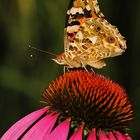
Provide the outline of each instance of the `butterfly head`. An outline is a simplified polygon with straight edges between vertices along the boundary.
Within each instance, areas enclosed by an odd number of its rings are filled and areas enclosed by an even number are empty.
[[[52,60],[61,65],[64,65],[65,63],[65,55],[66,54],[62,53],[58,55],[54,58]]]

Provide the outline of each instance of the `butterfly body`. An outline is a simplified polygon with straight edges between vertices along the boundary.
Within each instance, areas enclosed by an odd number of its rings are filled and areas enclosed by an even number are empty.
[[[124,39],[121,35],[116,27],[111,25],[110,23],[103,18],[104,17],[102,13],[101,13],[97,3],[97,0],[73,0],[72,4],[71,4],[69,9],[67,12],[67,19],[66,26],[64,30],[64,52],[52,60],[56,61],[59,64],[67,65],[72,68],[75,67],[86,67],[84,66],[89,65],[92,67],[97,68],[101,68],[105,66],[106,66],[106,64],[103,59],[108,57],[112,57],[120,55],[124,52],[126,48],[126,44]]]

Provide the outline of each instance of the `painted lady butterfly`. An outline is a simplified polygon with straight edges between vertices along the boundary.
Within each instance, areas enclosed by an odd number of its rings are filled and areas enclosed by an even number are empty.
[[[59,64],[64,65],[66,65],[71,68],[86,67],[84,66],[88,65],[95,68],[101,68],[105,66],[106,66],[106,64],[103,59],[108,57],[112,57],[120,55],[125,52],[126,48],[126,42],[123,36],[121,36],[121,35],[116,27],[111,25],[108,21],[104,19],[104,15],[102,13],[99,8],[98,1],[96,0],[71,0],[67,13],[66,22],[64,32],[64,47],[65,51],[61,54],[59,55],[55,58],[53,60]]]

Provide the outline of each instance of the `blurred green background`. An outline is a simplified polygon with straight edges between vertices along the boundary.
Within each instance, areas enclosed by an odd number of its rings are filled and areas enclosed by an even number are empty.
[[[27,114],[45,105],[40,102],[42,93],[45,87],[61,73],[63,72],[63,67],[58,65],[51,60],[52,56],[32,49],[28,47],[29,45],[58,55],[63,49],[63,30],[67,6],[69,1],[63,0],[2,0],[0,2],[0,131],[0,136],[16,121]],[[129,95],[129,97],[132,102],[134,109],[135,119],[132,128],[130,132],[134,139],[135,140],[140,140],[140,134],[139,130],[140,124],[140,34],[140,0],[100,0],[101,8],[106,17],[112,24],[117,26],[122,34],[126,37],[128,49],[124,55],[107,60],[107,67],[97,72],[107,76],[121,84],[125,88]],[[33,58],[29,56],[33,54]]]

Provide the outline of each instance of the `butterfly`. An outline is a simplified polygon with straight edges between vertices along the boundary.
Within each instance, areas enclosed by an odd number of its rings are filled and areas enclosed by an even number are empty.
[[[127,47],[126,46],[126,41],[115,26],[111,25],[104,17],[104,16],[99,7],[98,1],[96,0],[70,0],[70,3],[67,11],[66,20],[64,31],[64,52],[56,56],[56,57],[52,59],[57,63],[61,65],[67,65],[67,67],[72,68],[85,67],[88,65],[94,68],[98,68],[98,69],[102,68],[107,65],[106,64],[104,60],[105,58],[114,57],[120,55],[124,53]]]

